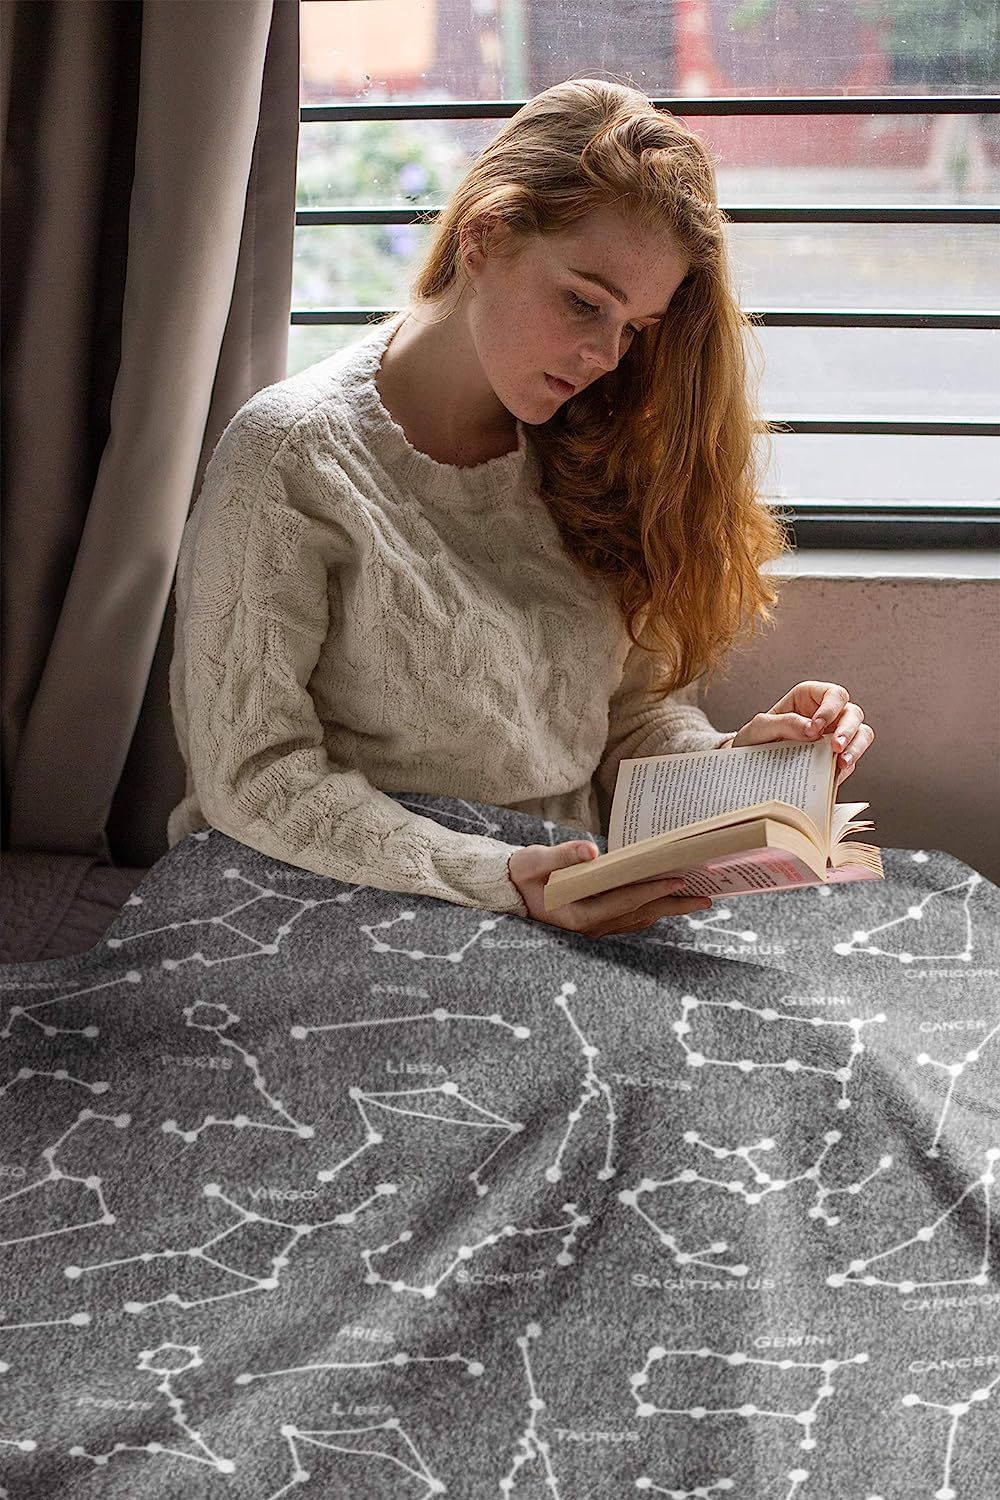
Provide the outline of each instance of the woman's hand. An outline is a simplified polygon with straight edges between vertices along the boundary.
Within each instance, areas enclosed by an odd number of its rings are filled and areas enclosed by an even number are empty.
[[[834,749],[838,752],[836,785],[852,774],[860,758],[874,741],[875,731],[864,720],[864,713],[859,705],[851,701],[847,689],[837,684],[819,681],[804,681],[797,684],[767,712],[758,714],[738,731],[731,744],[733,748],[782,740],[815,740],[832,731]]]
[[[508,861],[508,873],[533,919],[592,938],[622,933],[629,934],[645,930],[662,916],[685,914],[711,906],[710,898],[678,895],[683,885],[683,876],[634,882],[603,893],[568,902],[550,911],[544,908],[544,887],[551,873],[596,857],[599,851],[594,844],[573,842],[554,846],[530,845],[515,851]]]

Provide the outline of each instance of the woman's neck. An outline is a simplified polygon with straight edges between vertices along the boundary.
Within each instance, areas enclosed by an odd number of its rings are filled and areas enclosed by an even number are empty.
[[[483,394],[484,377],[458,306],[443,322],[420,322],[420,314],[409,313],[391,337],[376,374],[376,386],[383,405],[415,449],[442,463],[466,468],[517,450],[516,419],[501,405],[489,386]]]

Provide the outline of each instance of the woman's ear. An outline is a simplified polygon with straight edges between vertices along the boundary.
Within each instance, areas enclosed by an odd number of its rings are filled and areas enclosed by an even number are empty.
[[[460,256],[464,270],[471,278],[481,268],[486,259],[490,239],[496,227],[496,215],[485,213],[477,216],[466,224],[460,232]]]

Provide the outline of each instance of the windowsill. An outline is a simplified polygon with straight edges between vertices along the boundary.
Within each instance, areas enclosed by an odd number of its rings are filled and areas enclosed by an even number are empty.
[[[906,577],[945,581],[953,579],[991,580],[1000,578],[1000,554],[985,550],[939,549],[818,549],[800,549],[790,555],[767,564],[763,570],[781,576],[858,579]]]

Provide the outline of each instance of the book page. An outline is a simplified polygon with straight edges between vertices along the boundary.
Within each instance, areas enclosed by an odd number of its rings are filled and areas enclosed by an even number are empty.
[[[771,801],[784,801],[804,811],[824,836],[828,825],[832,745],[827,737],[814,742],[773,742],[763,745],[623,760],[619,768],[608,835],[608,852],[702,820]]]
[[[831,819],[831,844],[837,843],[848,832],[876,826],[869,820],[858,822],[854,821],[856,815],[869,806],[868,802],[836,804],[832,810]]]

